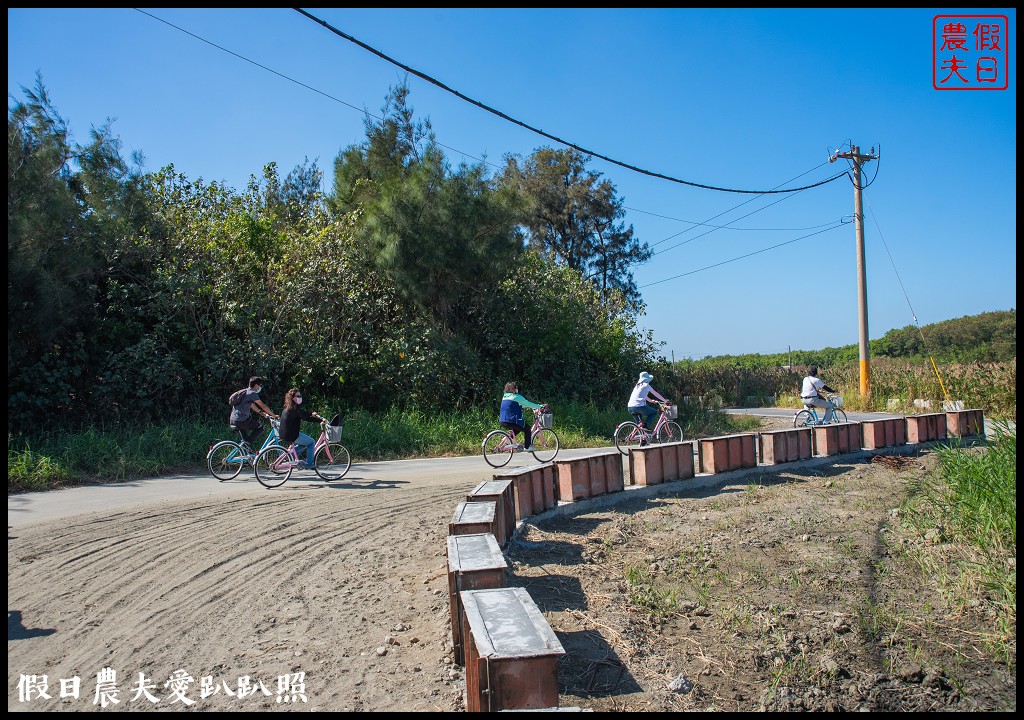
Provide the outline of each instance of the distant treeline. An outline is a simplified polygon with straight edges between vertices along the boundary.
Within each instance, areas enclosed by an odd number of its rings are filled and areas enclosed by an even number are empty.
[[[882,338],[869,341],[872,359],[883,357],[918,361],[926,360],[930,357],[941,363],[1006,362],[1016,358],[1016,309],[997,311],[947,320],[919,327],[914,325],[888,331]],[[840,347],[830,347],[819,350],[794,350],[788,353],[730,355],[712,356],[697,360],[684,360],[677,363],[681,367],[776,367],[789,365],[805,367],[812,365],[824,367],[853,362],[859,360],[859,345],[852,344]]]

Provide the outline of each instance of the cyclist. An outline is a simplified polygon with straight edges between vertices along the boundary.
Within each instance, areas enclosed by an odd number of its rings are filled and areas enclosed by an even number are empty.
[[[241,432],[245,443],[251,450],[264,427],[262,422],[253,416],[254,408],[256,413],[266,418],[279,418],[265,403],[258,398],[264,386],[264,380],[258,376],[254,376],[249,379],[248,386],[232,394],[228,401],[232,408],[229,420],[229,424]]]
[[[640,373],[629,399],[627,409],[630,414],[639,416],[642,429],[647,430],[647,421],[657,415],[657,410],[647,405],[647,399],[650,394],[663,402],[668,402],[664,397],[651,387],[650,383],[654,376],[645,371]],[[641,445],[647,445],[647,437],[641,441]]]
[[[821,391],[836,393],[837,391],[824,384],[818,377],[819,370],[817,366],[811,366],[808,371],[808,375],[804,377],[802,382],[801,397],[803,403],[806,408],[817,407],[827,409],[822,423],[826,424],[830,422],[834,413],[834,404],[819,395]]]
[[[306,468],[314,468],[314,459],[315,439],[301,432],[301,421],[315,419],[319,421],[325,420],[318,413],[300,408],[303,399],[301,392],[298,388],[292,388],[285,394],[284,405],[280,420],[279,436],[281,444],[286,447],[295,444],[297,455],[302,447],[306,447]]]
[[[523,406],[533,409],[543,409],[546,405],[533,403],[518,393],[518,386],[516,382],[510,381],[504,385],[504,394],[501,402],[499,420],[502,427],[512,432],[514,438],[519,433],[524,434],[524,444],[516,444],[516,450],[524,450],[532,453],[532,445],[531,428],[526,425],[523,418]]]

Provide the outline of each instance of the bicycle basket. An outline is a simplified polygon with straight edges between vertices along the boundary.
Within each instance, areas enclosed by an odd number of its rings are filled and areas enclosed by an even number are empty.
[[[539,413],[539,423],[540,427],[544,429],[548,429],[552,428],[553,424],[553,413],[549,412],[544,413]]]
[[[342,436],[343,424],[339,424],[337,425],[328,425],[325,429],[326,438],[328,442],[340,442]]]
[[[673,405],[666,405],[664,411],[665,414],[668,419],[672,420],[676,419],[678,415],[678,411],[677,406]]]
[[[834,395],[831,399],[832,404],[836,407],[843,407],[843,399],[842,395]]]

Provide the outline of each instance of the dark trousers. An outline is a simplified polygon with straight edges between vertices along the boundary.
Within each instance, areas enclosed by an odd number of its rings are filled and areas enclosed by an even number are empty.
[[[524,433],[524,447],[531,447],[531,429],[524,426],[506,422],[502,422],[501,426],[507,430],[511,431],[514,438],[517,433]]]
[[[658,414],[657,410],[650,406],[644,405],[646,406],[635,406],[627,408],[630,414],[642,415],[641,424],[647,429],[650,420]]]
[[[257,447],[256,442],[264,428],[263,423],[254,415],[250,415],[250,417],[242,421],[236,422],[232,425],[241,432],[245,441],[255,448]]]

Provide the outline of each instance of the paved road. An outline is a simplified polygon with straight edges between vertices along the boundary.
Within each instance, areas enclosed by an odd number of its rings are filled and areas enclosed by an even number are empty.
[[[220,482],[208,474],[191,474],[100,485],[94,485],[51,491],[8,495],[8,526],[13,528],[75,515],[208,496],[219,499],[231,495],[259,498],[271,493],[312,485],[329,486],[337,489],[352,488],[389,488],[443,485],[474,487],[500,471],[490,467],[479,454],[467,457],[405,460],[360,463],[356,461],[347,475],[339,481],[327,483],[319,479],[312,471],[295,473],[281,488],[267,489],[258,483],[251,471],[244,472],[234,481]],[[534,458],[526,452],[514,456],[512,462],[502,470],[536,464]],[[591,449],[560,450],[558,459],[578,457],[595,451]]]
[[[271,490],[261,487],[251,472],[244,472],[234,481],[220,482],[207,474],[180,475],[104,485],[94,485],[54,491],[8,495],[8,524],[10,528],[76,515],[191,498],[236,495],[258,497],[265,493],[318,484],[341,489],[348,487],[415,487],[445,484],[471,486],[492,478],[496,471],[488,466],[479,455],[454,458],[417,459],[354,464],[348,475],[339,482],[324,483],[311,472],[296,473],[282,488]],[[725,413],[780,417],[792,417],[794,410],[790,408],[726,408]],[[849,421],[903,417],[897,414],[848,412]],[[515,456],[507,468],[527,466],[535,462],[531,455],[524,453]],[[595,451],[590,449],[560,450],[559,458],[578,457]],[[993,431],[992,423],[986,419],[986,430],[990,435]]]
[[[724,412],[728,414],[740,414],[753,415],[767,417],[784,417],[791,418],[798,410],[794,408],[725,408]],[[845,410],[848,420],[852,422],[860,422],[868,420],[898,418],[903,417],[903,415],[898,414],[875,412],[858,412]]]

